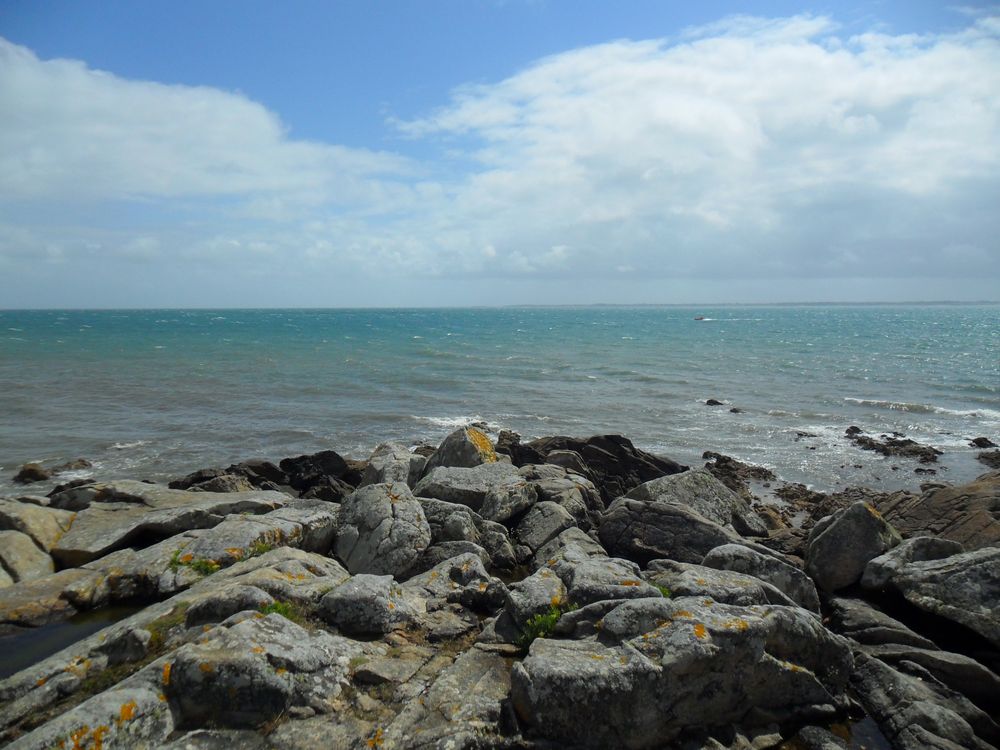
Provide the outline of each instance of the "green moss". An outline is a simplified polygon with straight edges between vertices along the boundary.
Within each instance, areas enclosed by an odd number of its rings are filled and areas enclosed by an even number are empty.
[[[219,563],[213,560],[205,559],[196,559],[189,555],[184,555],[182,549],[176,549],[171,557],[169,564],[171,571],[176,572],[182,567],[188,567],[203,575],[209,575],[217,571],[222,567]]]
[[[271,550],[275,549],[275,545],[265,541],[260,540],[250,546],[246,554],[244,559],[247,559],[265,554]]]
[[[264,615],[273,614],[277,614],[296,623],[301,625],[305,623],[307,618],[304,612],[293,602],[275,601],[271,603],[263,606],[259,609]]]
[[[664,598],[670,598],[672,595],[672,591],[668,587],[660,585],[656,585],[656,587]]]

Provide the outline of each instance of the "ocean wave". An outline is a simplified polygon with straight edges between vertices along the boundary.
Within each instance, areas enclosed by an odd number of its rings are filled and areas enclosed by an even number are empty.
[[[889,401],[891,400],[865,399],[846,397],[845,402],[888,410],[922,414],[938,414],[970,418],[1000,419],[1000,410],[984,408],[967,410],[955,409],[926,404]]]
[[[125,450],[146,445],[151,441],[143,440],[136,440],[138,441],[124,442],[117,442],[112,444],[109,448],[116,450]]]
[[[411,419],[437,427],[455,429],[469,425],[473,423],[486,423],[487,429],[494,432],[504,428],[500,425],[492,422],[479,415],[465,415],[449,417],[436,417],[430,416],[410,415]]]

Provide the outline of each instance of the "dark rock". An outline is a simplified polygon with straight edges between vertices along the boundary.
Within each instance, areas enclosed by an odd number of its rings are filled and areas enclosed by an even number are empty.
[[[521,444],[521,438],[518,433],[507,430],[501,430],[498,437],[495,448],[496,452],[510,457],[513,464],[518,467],[534,464],[545,464],[545,456],[530,446]]]
[[[331,477],[323,477],[318,482],[301,493],[301,497],[305,499],[316,499],[328,502],[337,503],[341,502],[354,491],[354,487],[339,479]]]
[[[705,451],[701,457],[707,461],[705,468],[732,491],[741,493],[747,489],[747,481],[772,481],[776,480],[775,474],[767,468],[742,462],[734,458],[712,451]]]
[[[978,437],[971,440],[969,444],[973,447],[982,448],[995,448],[998,446],[988,438],[984,437]]]
[[[933,642],[910,629],[904,624],[861,600],[836,597],[831,597],[828,602],[829,612],[829,623],[832,629],[864,645],[896,644],[926,649],[936,649]]]
[[[871,560],[866,567],[861,582],[862,587],[870,590],[879,591],[886,587],[894,576],[905,566],[910,563],[944,559],[965,552],[964,546],[951,540],[934,537],[914,537],[903,542],[886,553]]]
[[[262,482],[270,482],[276,485],[289,485],[288,475],[272,462],[262,459],[250,459],[230,466],[226,469],[226,473],[239,474],[247,477],[255,486],[260,487]]]
[[[13,477],[13,481],[21,484],[25,484],[48,480],[52,477],[53,472],[37,463],[26,463],[20,469],[17,474]]]
[[[986,451],[982,452],[977,455],[977,460],[987,466],[994,469],[1000,469],[1000,450],[995,450],[993,451]]]
[[[543,438],[530,442],[529,446],[545,457],[553,450],[572,450],[579,454],[589,470],[590,476],[600,492],[605,505],[642,483],[665,475],[678,473],[688,468],[669,459],[661,458],[638,449],[627,439],[619,435],[603,435],[583,439],[561,436]]]
[[[876,501],[875,505],[890,523],[905,536],[940,536],[960,543],[970,550],[1000,543],[1000,471],[981,476],[969,484],[957,486],[932,486],[918,496],[900,493]]]
[[[324,480],[330,478],[339,479],[345,475],[349,468],[344,458],[331,449],[313,454],[283,459],[279,465],[281,470],[288,475],[288,484],[299,491],[304,491],[316,485],[325,484]]]
[[[227,472],[220,468],[204,468],[191,473],[182,478],[174,480],[167,484],[170,489],[186,490],[193,486],[226,474]]]
[[[710,398],[706,400],[705,404],[709,406],[723,406],[724,403],[720,401],[713,398]]]
[[[846,436],[860,448],[873,451],[888,457],[897,457],[914,458],[923,463],[929,463],[936,462],[938,456],[942,455],[942,451],[929,446],[922,445],[914,441],[895,434],[890,435],[882,434],[879,440],[864,434],[856,427],[851,427],[845,432]]]

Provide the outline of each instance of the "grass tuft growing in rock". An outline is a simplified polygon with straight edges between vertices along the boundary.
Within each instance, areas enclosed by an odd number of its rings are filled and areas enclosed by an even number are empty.
[[[193,558],[190,554],[183,554],[181,549],[177,549],[170,558],[169,565],[171,571],[176,572],[182,567],[188,567],[205,576],[210,575],[218,571],[222,566],[214,560]]]
[[[526,622],[521,636],[518,641],[518,645],[526,650],[535,639],[549,637],[554,631],[555,627],[562,615],[578,608],[573,604],[553,603],[546,612],[534,616]]]
[[[665,598],[670,598],[672,595],[672,591],[668,587],[660,585],[654,585],[660,591],[661,595]]]
[[[271,614],[277,614],[286,618],[297,624],[301,625],[305,624],[307,618],[304,612],[293,602],[275,601],[269,604],[261,606],[260,610],[262,614],[266,615]]]

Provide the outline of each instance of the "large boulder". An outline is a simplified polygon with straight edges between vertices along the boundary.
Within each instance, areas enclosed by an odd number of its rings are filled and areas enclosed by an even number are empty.
[[[602,518],[598,533],[601,542],[610,554],[626,558],[644,564],[654,559],[663,558],[681,562],[700,563],[709,551],[723,544],[740,542],[740,537],[732,531],[703,517],[698,513],[675,504],[648,502],[619,497],[609,508]]]
[[[732,528],[740,535],[767,536],[767,527],[745,501],[705,469],[692,469],[687,471],[658,478],[644,483],[629,491],[626,497],[641,501],[673,504],[693,510],[703,517],[720,525]]]
[[[350,635],[383,635],[412,621],[418,600],[414,597],[406,597],[402,588],[397,585],[391,576],[379,576],[367,574],[358,574],[325,595],[319,604],[319,614],[327,622],[337,627],[343,633]]]
[[[901,567],[888,581],[888,585],[898,591],[911,603],[924,610],[961,624],[986,638],[996,648],[1000,648],[1000,608],[997,604],[1000,599],[1000,547],[986,547],[975,551],[956,555],[943,559],[909,563]]]
[[[620,435],[602,435],[583,439],[561,436],[541,438],[528,444],[531,449],[544,457],[553,451],[574,451],[581,457],[600,492],[605,505],[643,483],[661,476],[678,473],[689,468],[669,459],[659,457],[636,448],[629,440]]]
[[[681,563],[668,560],[654,560],[649,565],[644,578],[659,587],[670,592],[673,597],[689,597],[708,598],[720,603],[744,606],[771,604],[787,606],[798,606],[788,596],[772,584],[751,575],[724,569],[719,569],[688,563]]]
[[[713,549],[707,554],[702,562],[703,566],[747,574],[772,584],[800,606],[811,611],[819,613],[819,599],[815,584],[803,571],[771,554],[765,554],[743,545],[727,544]]]
[[[279,464],[280,470],[287,476],[289,485],[298,490],[304,491],[319,485],[328,484],[330,480],[340,480],[348,471],[348,465],[345,459],[333,450],[326,450],[318,453],[283,459]]]
[[[966,551],[960,543],[951,540],[934,537],[915,537],[904,541],[884,554],[872,559],[867,565],[861,580],[862,587],[877,591],[887,586],[894,575],[909,563],[943,559]]]
[[[868,562],[900,543],[900,536],[870,504],[860,501],[828,517],[824,518],[813,527],[808,540],[805,563],[806,571],[821,589],[833,591],[847,587],[860,579]]]
[[[476,511],[480,511],[489,493],[504,494],[527,492],[528,484],[515,467],[505,463],[486,463],[471,467],[439,467],[431,469],[415,486],[413,492],[416,496],[436,499],[467,506]],[[529,495],[534,501],[534,491]],[[491,501],[491,505],[497,505],[496,501]]]
[[[401,575],[413,565],[431,542],[431,532],[422,508],[405,483],[398,482],[372,485],[357,490],[342,502],[336,541],[334,547],[336,554],[352,574],[363,573]]]
[[[794,607],[736,607],[690,598],[673,600],[661,598],[626,600],[604,616],[597,640],[568,641],[543,638],[533,641],[527,659],[514,665],[511,675],[511,697],[515,709],[531,735],[581,747],[661,748],[684,730],[736,723],[753,727],[786,721],[829,718],[846,705],[845,690],[853,659],[846,641],[828,631],[811,614]]]
[[[979,477],[973,482],[957,486],[938,486],[930,488],[918,496],[907,494],[892,495],[877,503],[878,511],[905,537],[925,535],[942,537],[960,543],[970,550],[1000,544],[1000,470]]]
[[[439,467],[471,467],[498,462],[497,454],[488,436],[476,427],[468,426],[459,429],[447,436],[437,449],[427,460],[425,468],[425,476]]]
[[[386,482],[403,482],[413,489],[423,473],[427,460],[424,456],[411,452],[404,444],[393,442],[379,444],[371,455],[364,470],[359,487]]]

